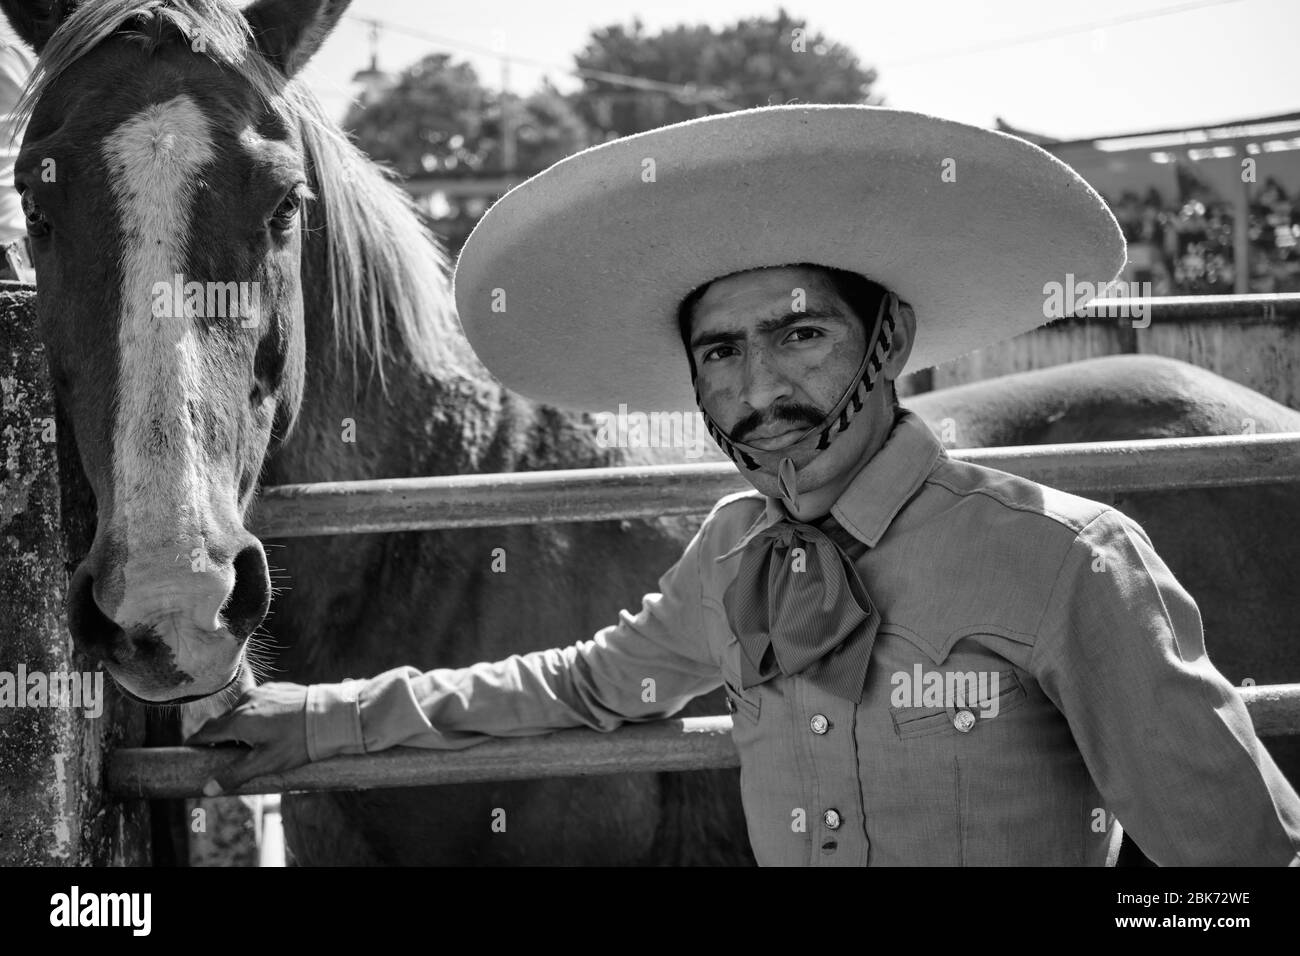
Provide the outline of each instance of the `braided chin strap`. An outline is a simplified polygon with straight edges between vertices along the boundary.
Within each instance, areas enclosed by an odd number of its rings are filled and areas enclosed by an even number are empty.
[[[838,435],[847,430],[861,410],[890,351],[898,306],[897,295],[891,292],[883,298],[873,326],[873,337],[854,378],[837,403],[821,422],[802,433],[795,442],[776,450],[766,450],[731,440],[705,409],[699,394],[698,375],[693,382],[696,400],[709,434],[723,451],[738,465],[750,471],[761,469],[776,474],[779,493],[793,509],[797,506],[797,477],[792,455],[806,448],[814,448],[819,452],[827,448]]]

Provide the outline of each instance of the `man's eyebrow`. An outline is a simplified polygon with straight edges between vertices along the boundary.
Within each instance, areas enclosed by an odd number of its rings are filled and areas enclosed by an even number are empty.
[[[842,311],[834,308],[811,308],[801,311],[791,311],[779,316],[763,319],[756,324],[756,331],[765,334],[780,330],[803,320],[818,319],[847,318]],[[745,339],[744,332],[733,330],[720,330],[713,332],[701,333],[693,338],[690,345],[692,351],[702,347],[720,344],[732,344]]]

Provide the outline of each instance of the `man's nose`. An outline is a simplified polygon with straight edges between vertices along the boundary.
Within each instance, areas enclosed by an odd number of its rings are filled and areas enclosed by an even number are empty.
[[[765,349],[750,350],[746,360],[744,380],[741,397],[751,408],[761,411],[769,407],[778,399],[790,397],[793,393],[793,385],[775,368],[770,355]]]

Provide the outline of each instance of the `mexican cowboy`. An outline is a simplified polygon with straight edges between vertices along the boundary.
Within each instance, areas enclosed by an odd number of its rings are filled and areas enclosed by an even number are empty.
[[[572,409],[700,410],[713,437],[755,489],[722,499],[640,611],[574,645],[461,669],[396,669],[362,682],[257,688],[255,703],[207,725],[193,741],[247,740],[259,749],[209,790],[312,759],[406,745],[444,749],[579,725],[600,729],[674,715],[694,697],[725,685],[742,766],[741,787],[751,845],[759,864],[1103,864],[1114,862],[1122,826],[1157,864],[1295,864],[1300,858],[1300,801],[1257,738],[1240,696],[1205,656],[1199,612],[1136,523],[1112,508],[991,469],[952,460],[924,422],[898,405],[893,383],[904,371],[932,366],[1043,324],[1045,286],[1075,279],[1108,283],[1124,265],[1124,239],[1100,197],[1070,169],[1039,148],[1013,137],[902,110],[855,106],[781,106],[700,119],[608,143],[565,160],[510,192],[479,223],[459,261],[454,288],[463,326],[479,357],[505,385],[533,399]]]

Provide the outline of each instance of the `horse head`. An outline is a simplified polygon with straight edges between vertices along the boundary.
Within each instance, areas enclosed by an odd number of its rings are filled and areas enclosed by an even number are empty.
[[[265,458],[292,428],[301,402],[305,370],[302,206],[313,197],[297,73],[333,29],[347,2],[260,0],[243,10],[216,0],[106,0],[94,3],[6,0],[0,4],[14,29],[40,56],[17,115],[28,123],[14,174],[31,238],[38,280],[37,315],[56,391],[97,503],[93,545],[71,579],[67,614],[75,642],[138,701],[169,704],[228,699],[253,680],[248,641],[267,614],[273,592],[264,548],[244,524]]]

